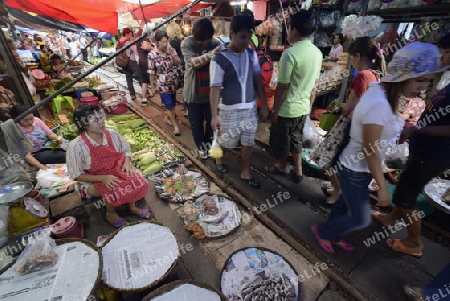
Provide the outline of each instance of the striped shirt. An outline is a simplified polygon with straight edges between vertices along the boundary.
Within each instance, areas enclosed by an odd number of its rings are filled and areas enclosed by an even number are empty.
[[[66,157],[66,162],[69,174],[71,179],[74,180],[82,174],[91,169],[91,160],[90,151],[88,146],[80,136],[70,142],[67,150]],[[107,129],[111,135],[111,139],[115,148],[119,152],[123,152],[127,156],[131,157],[131,150],[129,145],[121,135],[116,131]],[[89,136],[86,132],[86,136],[93,146],[100,146]],[[108,142],[105,134],[103,134],[103,140],[102,145],[108,146]]]

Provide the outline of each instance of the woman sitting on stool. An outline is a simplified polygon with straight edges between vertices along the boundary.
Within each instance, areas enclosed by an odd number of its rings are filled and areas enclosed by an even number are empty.
[[[33,151],[25,157],[26,162],[35,167],[44,170],[46,169],[45,164],[62,164],[66,162],[66,153],[62,148],[58,148],[63,144],[64,139],[53,132],[42,120],[30,113],[30,114],[21,119],[17,124],[20,129],[27,137],[31,142],[33,146]],[[18,105],[12,107],[10,110],[10,116],[14,119],[29,109],[29,107],[24,105]],[[57,145],[58,147],[52,150],[51,145],[52,141],[57,141]]]
[[[128,203],[129,212],[147,220],[151,214],[148,209],[141,209],[136,206],[136,202],[144,197],[148,190],[148,181],[131,165],[131,153],[130,146],[119,133],[105,128],[105,113],[98,106],[90,105],[85,105],[76,109],[73,115],[74,123],[82,134],[70,142],[67,152],[67,166],[71,179],[79,182],[77,187],[82,197],[102,197],[106,204],[106,219],[112,225],[119,228],[128,222],[115,212],[115,207]]]

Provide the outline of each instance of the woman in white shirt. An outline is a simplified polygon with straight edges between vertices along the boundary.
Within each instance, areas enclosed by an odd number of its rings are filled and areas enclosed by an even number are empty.
[[[435,75],[433,74],[441,69],[437,59],[437,47],[428,43],[414,42],[397,51],[388,67],[387,75],[382,78],[382,83],[371,83],[368,89],[354,109],[350,134],[350,141],[339,157],[339,161],[335,167],[340,179],[342,192],[334,206],[326,223],[313,225],[312,229],[321,247],[327,252],[331,254],[335,252],[333,245],[348,251],[354,250],[352,245],[341,239],[343,235],[368,226],[371,221],[370,198],[367,186],[374,177],[379,186],[377,206],[389,206],[390,196],[388,192],[381,165],[388,143],[396,138],[402,130],[404,123],[398,112],[399,96],[416,97],[423,91],[429,88]]]

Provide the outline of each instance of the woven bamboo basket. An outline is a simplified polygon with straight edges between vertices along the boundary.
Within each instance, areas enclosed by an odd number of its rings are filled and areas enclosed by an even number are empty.
[[[50,79],[36,79],[33,83],[33,85],[37,88],[46,88],[50,86]]]
[[[137,292],[141,292],[149,289],[158,285],[162,282],[166,280],[168,276],[172,274],[178,263],[181,255],[179,251],[178,257],[174,261],[171,266],[163,276],[157,280],[143,287],[130,289],[119,288],[112,286],[107,283],[102,279],[102,283],[107,287],[120,292],[128,292],[132,293]],[[104,241],[103,246],[99,248],[100,252],[119,232],[122,229],[142,223],[149,223],[165,227],[162,223],[152,221],[144,220],[133,222],[123,226],[115,231]],[[178,247],[180,246],[180,242],[171,229],[169,228],[177,243]]]
[[[93,284],[93,288],[91,289],[90,293],[87,298],[86,301],[91,301],[91,296],[96,296],[97,294],[97,290],[99,283],[100,285],[101,278],[101,274],[103,267],[103,262],[100,250],[97,246],[90,241],[85,239],[76,239],[69,238],[65,239],[59,239],[55,240],[56,245],[59,246],[68,243],[76,242],[80,242],[97,251],[99,258],[99,269],[96,280]],[[17,260],[19,256],[18,256],[10,263],[2,269],[0,271],[0,275],[1,275],[14,265]]]
[[[185,284],[190,284],[206,289],[215,293],[219,296],[221,301],[226,301],[227,299],[220,291],[206,284],[194,280],[188,279],[184,279],[186,280],[178,280],[167,284],[162,286],[163,287],[158,288],[142,299],[142,301],[150,301],[154,298],[158,297],[164,294],[169,292],[178,287]],[[194,296],[189,296],[192,300],[196,300]]]
[[[237,253],[245,251],[245,250],[255,248],[262,251],[266,251],[278,256],[283,259],[283,260],[292,271],[295,275],[295,276],[298,280],[298,273],[293,266],[285,257],[274,251],[267,248],[254,246],[255,247],[247,247],[239,249],[233,252],[228,258],[225,262],[221,270],[221,290],[223,293],[224,289],[224,273],[227,272],[227,267],[230,262],[232,259]],[[295,300],[299,300],[301,295],[302,295],[302,282],[298,281],[297,283],[298,285],[296,294],[297,292],[298,299]],[[235,280],[238,281],[238,279]]]

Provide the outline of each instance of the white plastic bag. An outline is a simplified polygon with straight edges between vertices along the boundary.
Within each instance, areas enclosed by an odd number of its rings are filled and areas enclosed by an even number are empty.
[[[59,169],[55,169],[49,168],[46,170],[39,170],[37,173],[36,178],[39,185],[43,188],[49,188],[67,185],[68,182],[72,182],[67,171],[67,167],[65,165],[64,168]]]
[[[47,235],[43,235],[42,237],[32,243],[27,245],[17,260],[16,265],[16,272],[25,274],[39,270],[47,266],[52,266],[56,263],[58,259],[58,255],[56,251],[56,244],[54,240]]]
[[[386,155],[384,161],[387,167],[391,169],[404,169],[409,155],[409,147],[408,143],[405,143],[401,144],[395,144],[391,146],[387,149]]]
[[[303,128],[302,147],[305,148],[315,149],[320,143],[322,138],[314,124],[310,119],[309,114],[306,118],[306,120]]]

